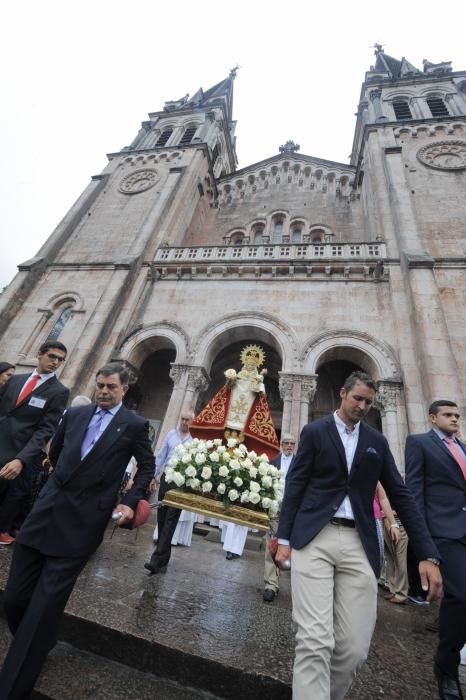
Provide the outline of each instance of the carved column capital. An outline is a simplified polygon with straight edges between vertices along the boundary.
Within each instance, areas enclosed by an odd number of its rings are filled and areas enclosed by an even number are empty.
[[[317,389],[318,375],[307,375],[302,377],[301,382],[301,399],[307,403],[311,403],[314,399]]]
[[[202,366],[193,367],[191,366],[188,370],[187,390],[203,392],[209,387],[209,378],[205,370]]]
[[[370,91],[369,96],[371,101],[373,102],[378,99],[380,99],[381,95],[382,94],[381,89],[374,89]]]
[[[279,390],[280,396],[283,401],[290,400],[292,399],[293,383],[293,375],[286,374],[279,372]]]
[[[182,378],[190,368],[190,365],[172,363],[169,373],[170,378],[172,379],[175,385],[179,384],[179,383]]]
[[[398,404],[398,400],[400,396],[402,384],[400,381],[388,380],[381,380],[377,382],[377,389],[375,403],[378,408],[384,411],[396,411]]]

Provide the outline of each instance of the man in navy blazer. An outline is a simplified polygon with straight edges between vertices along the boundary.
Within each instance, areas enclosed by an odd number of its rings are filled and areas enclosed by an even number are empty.
[[[441,568],[444,584],[445,594],[440,607],[439,634],[439,643],[434,659],[434,671],[439,687],[440,699],[462,698],[458,677],[461,649],[466,642],[466,445],[458,439],[460,415],[457,405],[449,400],[437,400],[429,408],[429,417],[433,428],[427,433],[408,436],[406,443],[406,482],[427,522],[428,527],[441,556]]]
[[[381,482],[406,529],[420,560],[421,579],[432,600],[441,594],[441,579],[438,566],[438,552],[411,495],[399,474],[385,437],[362,421],[374,401],[376,388],[374,381],[364,372],[352,372],[340,392],[341,404],[334,414],[306,425],[303,429],[295,458],[287,476],[278,531],[279,545],[276,558],[279,563],[291,558],[293,617],[297,627],[297,642],[293,681],[293,700],[343,700],[357,669],[366,658],[376,618],[377,581],[380,571],[380,556],[373,505],[377,481]]]
[[[78,576],[89,557],[100,544],[112,511],[122,513],[117,525],[127,524],[133,517],[137,502],[143,498],[154,472],[154,458],[149,437],[149,423],[124,407],[122,401],[128,387],[128,373],[120,364],[110,363],[99,370],[96,377],[95,404],[70,409],[66,412],[52,441],[49,454],[55,467],[53,473],[40,493],[16,540],[4,601],[7,620],[14,637],[0,673],[0,700],[15,700],[28,697],[49,651],[55,643],[58,624]],[[138,466],[132,487],[117,506],[118,492],[126,467],[133,455]]]
[[[60,341],[46,341],[39,349],[37,360],[37,367],[32,374],[22,374],[13,376],[7,383],[0,387],[0,545],[11,545],[14,541],[11,532],[16,520],[22,512],[25,502],[30,495],[32,475],[43,457],[43,452],[58,424],[67,403],[69,391],[56,377],[55,372],[66,359],[67,348]]]

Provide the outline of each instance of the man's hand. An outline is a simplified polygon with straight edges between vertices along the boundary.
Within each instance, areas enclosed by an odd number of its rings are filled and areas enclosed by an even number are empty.
[[[23,465],[20,459],[15,458],[6,464],[4,466],[0,471],[0,479],[11,480],[17,478],[23,469]]]
[[[275,562],[280,569],[282,563],[286,561],[291,561],[291,547],[288,545],[279,544],[277,550],[275,557]]]
[[[122,504],[118,504],[115,508],[112,515],[116,513],[121,513],[122,515],[116,522],[117,526],[122,526],[127,524],[133,519],[134,515],[134,510],[127,506]]]
[[[396,544],[400,541],[401,537],[400,529],[398,527],[390,526],[390,536],[393,542]]]
[[[419,572],[423,591],[428,591],[427,600],[430,602],[436,601],[441,599],[443,595],[442,578],[439,567],[430,561],[424,560],[419,563]]]

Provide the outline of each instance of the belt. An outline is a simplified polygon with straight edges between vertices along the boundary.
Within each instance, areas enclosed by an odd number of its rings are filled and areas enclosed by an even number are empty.
[[[354,520],[344,518],[336,517],[335,517],[330,520],[330,524],[338,525],[351,528],[355,528],[355,524]]]

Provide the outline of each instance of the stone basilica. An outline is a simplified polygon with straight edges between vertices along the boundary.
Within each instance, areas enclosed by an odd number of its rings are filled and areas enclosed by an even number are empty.
[[[181,407],[200,408],[223,383],[225,368],[239,368],[239,352],[246,343],[260,344],[266,352],[267,392],[276,428],[298,434],[303,424],[337,407],[341,381],[356,367],[368,371],[378,382],[377,402],[368,419],[385,432],[401,469],[405,434],[426,429],[426,408],[432,399],[451,398],[464,408],[466,393],[466,71],[454,72],[449,62],[435,64],[425,61],[422,69],[387,55],[379,45],[374,66],[366,73],[360,95],[350,165],[304,155],[292,141],[281,146],[278,154],[237,171],[232,103],[235,69],[226,79],[207,90],[167,103],[161,111],[151,113],[130,146],[109,155],[108,166],[91,182],[36,256],[20,265],[18,273],[1,297],[0,358],[18,363],[18,371],[31,371],[39,344],[48,338],[59,338],[70,350],[60,378],[76,393],[92,395],[95,370],[110,359],[124,361],[132,371],[133,382],[126,398],[129,405],[150,419],[159,438],[176,424]]]

